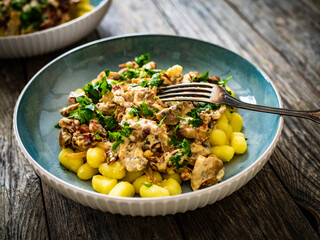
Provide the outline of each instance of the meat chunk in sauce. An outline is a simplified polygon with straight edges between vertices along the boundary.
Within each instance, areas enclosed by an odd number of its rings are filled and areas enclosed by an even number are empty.
[[[217,182],[221,181],[224,175],[224,171],[223,162],[218,158],[214,155],[213,156],[205,157],[200,155],[197,159],[192,172],[191,181],[191,186],[194,191],[202,188],[210,186],[217,183]]]

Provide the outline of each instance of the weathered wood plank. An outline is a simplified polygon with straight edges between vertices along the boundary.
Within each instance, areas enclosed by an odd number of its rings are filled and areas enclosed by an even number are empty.
[[[48,216],[48,221],[50,228],[52,228],[50,232],[52,239],[183,239],[177,227],[173,216],[159,217],[135,217],[115,215],[108,213],[104,213],[100,211],[85,207],[66,198],[57,193],[48,186],[44,186],[44,196],[46,200],[46,208]]]
[[[113,2],[110,8],[108,13],[98,28],[98,31],[101,38],[116,35],[134,33],[153,33],[174,34],[172,27],[168,23],[163,17],[162,13],[157,9],[151,1],[139,1],[123,0],[120,2]]]
[[[237,192],[213,205],[191,212],[184,214],[177,214],[176,217],[179,221],[180,226],[183,226],[183,233],[186,239],[282,239],[317,239],[318,236],[310,225],[303,224],[307,221],[304,216],[285,190],[279,183],[273,172],[267,164],[263,169],[255,178]]]
[[[13,135],[12,126],[12,118],[14,106],[19,94],[25,83],[23,63],[18,60],[1,60],[0,63],[0,114],[1,118],[0,123],[0,177],[0,239],[48,239],[47,227],[41,192],[40,181],[31,168],[26,164],[26,160],[18,148]]]
[[[281,1],[269,0],[265,1],[235,0],[228,0],[228,2],[239,15],[265,40],[277,51],[282,54],[280,55],[289,63],[292,68],[296,69],[303,78],[308,81],[309,85],[315,87],[318,92],[320,92],[320,84],[319,80],[320,72],[320,46],[319,42],[320,36],[319,14],[314,12],[299,1]],[[318,103],[317,107],[320,107],[320,103]]]
[[[285,106],[300,109],[315,108],[320,101],[320,96],[317,88],[309,84],[307,79],[306,79],[282,57],[282,55],[271,46],[254,31],[249,24],[242,20],[240,16],[223,1],[187,1],[177,1],[154,1],[161,10],[168,20],[180,34],[195,37],[213,42],[228,48],[238,53],[262,68],[268,75],[272,77],[281,94],[284,99]],[[320,136],[314,133],[318,132],[316,123],[305,120],[300,120],[293,118],[286,118],[284,131],[285,137],[281,138],[280,142],[276,151],[278,159],[272,158],[271,164],[292,195],[302,203],[307,206],[312,206],[313,213],[320,213],[319,202],[320,202],[319,187],[319,160],[320,151],[318,144],[320,141]],[[306,156],[302,153],[298,151],[293,153],[292,149],[300,149],[302,144],[298,141],[287,143],[288,139],[297,137],[297,133],[305,139],[304,146],[305,152],[312,153]],[[168,14],[176,11],[176,14]],[[191,24],[192,21],[198,24]]]

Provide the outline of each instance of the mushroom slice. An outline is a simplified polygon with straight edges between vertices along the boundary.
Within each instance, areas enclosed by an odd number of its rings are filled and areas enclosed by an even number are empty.
[[[207,157],[202,156],[198,156],[194,168],[192,172],[191,181],[191,188],[192,186],[193,191],[206,187],[213,185],[220,181],[224,175],[224,169],[222,161],[214,155],[206,158]]]

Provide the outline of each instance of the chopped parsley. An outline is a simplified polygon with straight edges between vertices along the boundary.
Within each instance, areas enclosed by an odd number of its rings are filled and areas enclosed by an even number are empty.
[[[178,169],[183,167],[187,165],[188,164],[184,162],[180,163],[181,159],[183,155],[182,153],[176,153],[175,155],[169,158],[169,162],[170,160],[173,164],[175,168],[176,167]]]
[[[122,135],[120,136],[129,137],[132,132],[132,128],[130,128],[129,124],[125,121],[123,121],[124,127],[119,130],[119,133]]]
[[[102,138],[99,133],[99,131],[93,132],[93,131],[90,133],[94,134],[97,140],[101,140]]]
[[[201,110],[199,108],[195,108],[193,109],[189,112],[186,115],[193,118],[194,119],[188,119],[188,125],[192,125],[193,129],[195,127],[197,127],[203,124],[203,120],[199,118],[199,113],[201,113]]]
[[[89,123],[93,118],[97,118],[99,123],[107,130],[112,130],[118,127],[118,124],[113,115],[108,117],[105,117],[99,110],[91,101],[88,97],[84,95],[81,95],[76,97],[77,102],[79,103],[79,107],[75,110],[70,113],[69,118],[77,118],[80,122],[81,123]]]
[[[148,87],[148,81],[145,81],[145,80],[141,82],[140,86],[143,87]]]
[[[139,112],[139,107],[135,106],[131,106],[133,107],[128,111],[128,114],[132,116],[136,116],[138,120],[140,119]]]
[[[198,118],[199,113],[201,113],[201,110],[199,108],[195,108],[193,109],[189,112],[186,114],[188,116],[194,118]]]
[[[124,83],[116,80],[112,80],[111,83],[112,84],[117,85],[121,85]]]
[[[186,156],[190,157],[192,156],[191,149],[190,145],[187,139],[184,138],[182,144],[182,148],[183,154],[188,155]]]
[[[106,77],[103,77],[102,80],[99,81],[94,84],[94,85],[90,82],[85,85],[83,89],[85,93],[87,93],[89,97],[94,103],[98,103],[101,97],[112,90],[112,85],[108,83]]]
[[[110,73],[110,70],[109,69],[105,69],[104,71],[106,76],[107,79]]]
[[[172,135],[170,136],[171,142],[172,143],[174,147],[179,148],[183,147],[182,146],[182,145],[181,141],[177,140],[175,136],[176,135]]]
[[[124,80],[135,78],[138,78],[141,70],[137,69],[131,68],[126,71],[120,74],[120,78]]]
[[[112,116],[106,117],[101,113],[101,112],[96,109],[98,121],[106,130],[113,130],[117,128],[118,127],[118,123],[114,117],[114,114],[110,115]]]
[[[112,146],[111,149],[112,153],[113,152],[117,149],[120,144],[124,142],[125,141],[121,138],[124,137],[129,137],[132,132],[132,129],[130,128],[128,123],[124,121],[124,127],[119,130],[118,132],[114,132],[108,131],[109,140],[111,141],[115,141]]]
[[[161,77],[160,73],[157,73],[153,75],[150,80],[148,84],[148,85],[152,87],[155,86],[159,87],[163,84],[164,80],[161,80],[160,76]]]
[[[207,81],[209,77],[209,71],[206,71],[205,73],[199,76],[200,77],[195,76],[192,78],[192,82],[207,82]]]
[[[151,78],[154,74],[166,72],[158,69],[150,69],[144,68],[143,71],[145,71]]]
[[[154,184],[152,183],[140,183],[149,188],[150,187]]]
[[[142,54],[142,55],[138,57],[138,56],[134,58],[134,60],[139,66],[140,67],[141,67],[150,61],[150,55],[149,53],[146,53]]]
[[[188,121],[188,125],[192,125],[193,128],[198,127],[203,124],[203,120],[199,118],[192,118],[194,119],[189,119]]]
[[[219,109],[222,106],[219,104],[215,104],[209,103],[199,102],[198,105],[199,103],[199,108],[201,111],[205,111],[205,110],[209,109],[214,111]]]
[[[178,119],[184,121],[186,121],[186,119],[182,117],[178,116],[175,117]]]
[[[144,116],[148,117],[152,117],[154,114],[154,113],[148,106],[145,102],[142,102],[142,104],[140,106],[142,112]]]
[[[219,82],[218,80],[218,85],[224,86],[232,77],[231,75],[230,77],[229,77],[226,79],[221,79]]]
[[[163,122],[166,118],[168,116],[164,116],[160,122],[158,122],[160,123],[156,125],[159,127],[161,127],[163,123]]]
[[[180,128],[181,124],[179,122],[179,125],[178,123],[173,131],[175,134],[176,132],[179,128]]]

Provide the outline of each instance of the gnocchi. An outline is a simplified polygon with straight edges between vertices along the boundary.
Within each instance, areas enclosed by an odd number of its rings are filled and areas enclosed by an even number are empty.
[[[97,192],[119,197],[161,197],[181,194],[185,188],[181,185],[183,181],[190,180],[192,190],[197,190],[214,184],[222,180],[225,172],[223,164],[232,160],[235,155],[245,153],[247,149],[246,138],[242,132],[243,124],[242,118],[232,106],[184,101],[168,103],[164,103],[157,95],[158,86],[192,82],[203,82],[219,84],[234,97],[234,92],[215,76],[209,76],[209,72],[202,74],[196,72],[182,73],[182,66],[176,65],[164,71],[156,69],[156,62],[150,61],[148,53],[119,65],[121,69],[118,73],[107,69],[99,74],[96,78],[86,84],[83,89],[77,89],[69,95],[69,106],[59,111],[65,117],[60,120],[59,143],[62,149],[58,160],[68,169],[76,173],[81,180],[91,180],[93,189]]]

